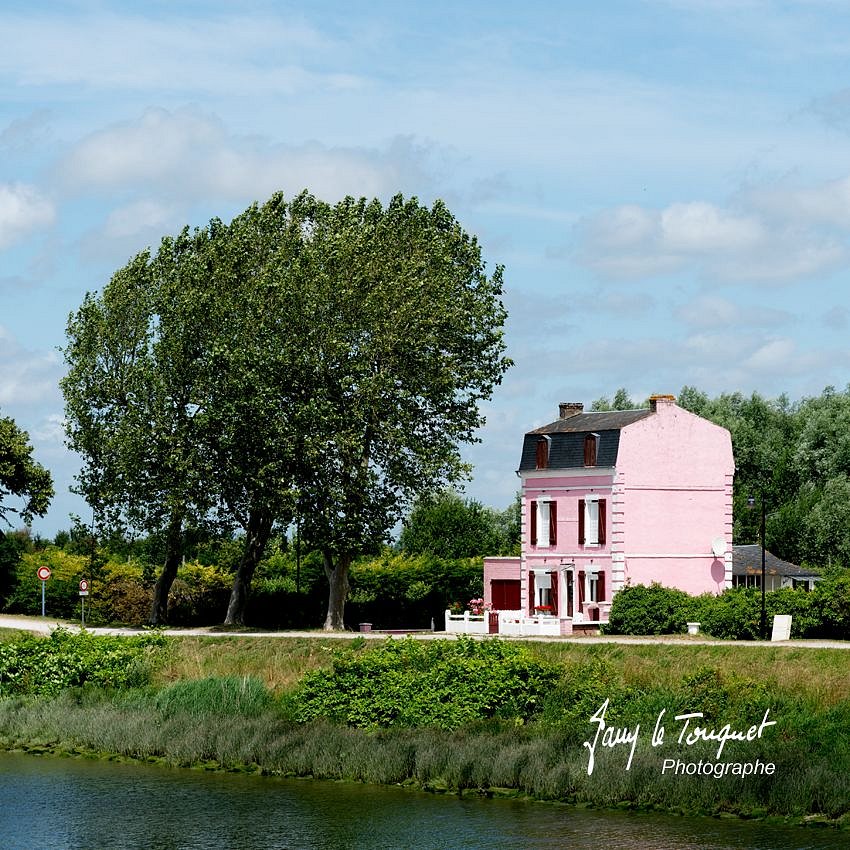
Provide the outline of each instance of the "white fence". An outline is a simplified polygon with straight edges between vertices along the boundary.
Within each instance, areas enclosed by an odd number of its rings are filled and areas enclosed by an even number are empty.
[[[528,616],[521,610],[516,611],[498,611],[499,625],[498,634],[503,635],[540,635],[559,636],[561,632],[561,623],[557,617],[544,615]],[[482,615],[472,615],[468,611],[461,614],[453,614],[446,610],[446,633],[483,634],[489,634],[489,612]]]
[[[538,635],[559,636],[561,632],[561,623],[558,617],[546,615],[538,615],[530,616],[521,611],[499,611],[499,634],[506,635]]]
[[[488,614],[480,615],[472,615],[468,610],[462,614],[453,614],[448,610],[445,611],[445,632],[450,633],[477,634],[487,634],[489,630],[488,625]]]

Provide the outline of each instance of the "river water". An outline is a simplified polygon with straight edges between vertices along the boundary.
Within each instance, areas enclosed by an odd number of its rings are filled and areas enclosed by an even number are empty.
[[[726,850],[731,847],[758,850],[824,850],[850,847],[850,835],[829,830],[774,828],[751,822],[583,810],[560,805],[425,794],[398,788],[223,774],[131,764],[0,754],[0,846],[5,850],[223,850],[395,850],[410,848],[449,850],[453,848],[595,850],[601,847],[611,850]]]

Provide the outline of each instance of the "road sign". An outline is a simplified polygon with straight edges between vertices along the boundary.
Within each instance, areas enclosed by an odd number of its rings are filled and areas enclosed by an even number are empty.
[[[79,596],[85,596],[89,594],[89,583],[87,579],[81,579],[79,583]]]
[[[47,566],[42,566],[38,568],[37,573],[38,578],[43,582],[48,580],[51,576],[51,569]]]

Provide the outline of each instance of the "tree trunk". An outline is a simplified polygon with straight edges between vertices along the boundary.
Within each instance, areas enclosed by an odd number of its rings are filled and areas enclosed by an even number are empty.
[[[274,520],[270,514],[262,511],[252,511],[249,517],[243,554],[235,576],[224,625],[244,625],[245,610],[253,576],[270,536]]]
[[[168,597],[182,559],[183,549],[183,520],[182,513],[175,511],[172,515],[166,537],[166,548],[165,559],[161,573],[156,582],[154,590],[154,597],[150,619],[151,625],[158,626],[165,625],[168,621]]]
[[[350,554],[339,555],[336,560],[336,566],[330,552],[324,550],[324,570],[329,583],[329,598],[327,614],[324,625],[324,631],[336,631],[344,629],[343,614],[349,588],[348,575],[352,559]]]

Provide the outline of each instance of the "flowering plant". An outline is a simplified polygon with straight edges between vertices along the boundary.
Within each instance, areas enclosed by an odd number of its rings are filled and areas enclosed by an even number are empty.
[[[450,613],[455,615],[463,613],[463,606],[458,602],[452,602],[449,607]]]
[[[493,606],[489,603],[485,603],[484,598],[474,598],[469,601],[468,605],[470,610],[473,615],[482,615]]]
[[[554,614],[554,607],[550,605],[535,606],[535,611],[539,614]]]

